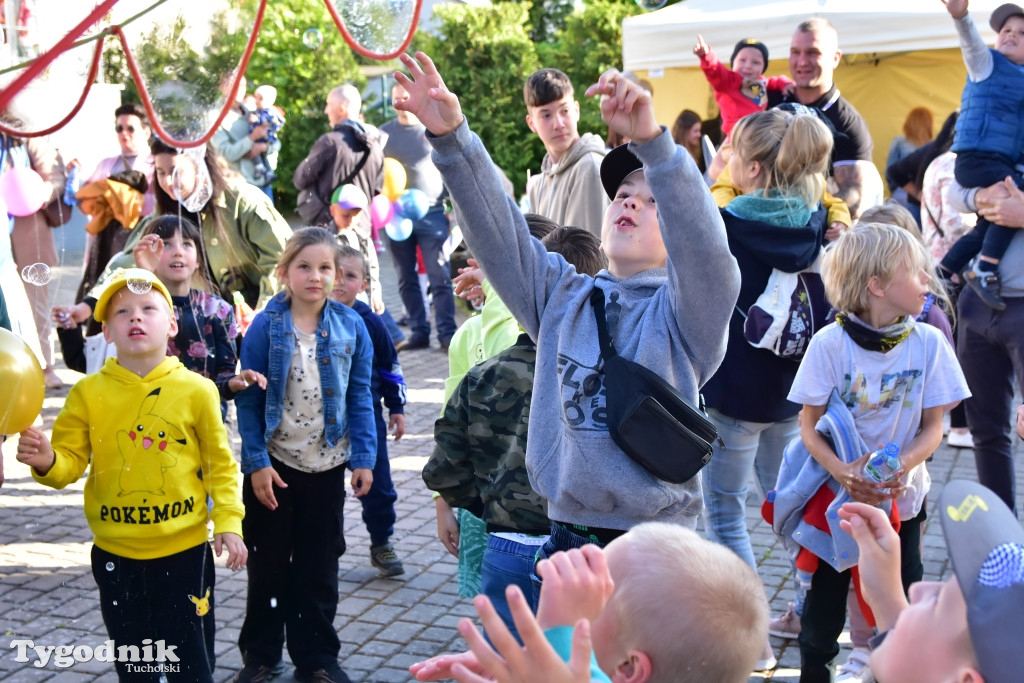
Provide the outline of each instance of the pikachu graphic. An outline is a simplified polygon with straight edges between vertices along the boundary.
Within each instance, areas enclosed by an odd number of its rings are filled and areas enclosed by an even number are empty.
[[[139,412],[130,429],[117,432],[117,444],[123,462],[119,480],[119,497],[138,492],[145,492],[157,495],[164,495],[164,472],[176,464],[178,455],[186,442],[184,433],[155,412],[161,389],[158,387],[149,393],[141,404]]]
[[[191,602],[195,604],[196,608],[196,614],[199,616],[204,616],[210,611],[210,589],[207,588],[203,597],[199,598],[190,594],[188,597]]]

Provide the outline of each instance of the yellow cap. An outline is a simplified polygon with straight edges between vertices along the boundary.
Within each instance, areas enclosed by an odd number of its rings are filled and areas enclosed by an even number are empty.
[[[171,311],[173,311],[173,303],[168,291],[163,283],[150,271],[139,268],[130,268],[115,271],[96,303],[93,313],[93,318],[98,322],[105,322],[107,306],[115,293],[125,287],[129,287],[133,292],[142,293],[154,289],[163,295]]]

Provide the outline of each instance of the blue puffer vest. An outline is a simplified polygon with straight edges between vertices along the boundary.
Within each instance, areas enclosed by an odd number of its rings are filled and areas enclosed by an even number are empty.
[[[950,149],[955,152],[968,151],[1000,154],[1014,161],[1024,147],[1024,66],[1015,64],[990,48],[993,60],[993,71],[989,77],[979,82],[968,80],[962,93],[961,114],[957,122],[955,142]]]

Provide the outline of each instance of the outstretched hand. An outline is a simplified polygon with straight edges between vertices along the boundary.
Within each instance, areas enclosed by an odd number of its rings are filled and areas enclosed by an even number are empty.
[[[395,109],[406,111],[415,115],[434,136],[442,136],[455,130],[464,119],[458,97],[447,89],[433,61],[424,52],[416,52],[414,57],[404,53],[399,58],[409,72],[408,76],[401,72],[394,72],[395,80],[409,93],[409,99],[394,102]]]
[[[841,528],[852,536],[859,548],[859,569],[862,594],[874,612],[880,632],[892,627],[899,613],[907,604],[902,589],[900,574],[900,540],[883,510],[862,503],[847,502],[838,511]]]
[[[693,49],[693,53],[700,58],[702,58],[710,53],[711,53],[711,48],[703,39],[702,35],[698,34],[697,43]]]
[[[662,132],[655,118],[650,92],[637,83],[625,77],[616,69],[610,69],[601,75],[598,81],[587,89],[585,96],[601,96],[600,108],[603,121],[614,131],[636,143],[642,143],[650,141]]]
[[[942,1],[950,15],[955,19],[961,19],[968,14],[968,0],[942,0]]]

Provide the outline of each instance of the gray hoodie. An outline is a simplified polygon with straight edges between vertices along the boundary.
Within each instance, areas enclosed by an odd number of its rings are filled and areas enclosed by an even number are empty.
[[[657,205],[668,255],[667,268],[650,269],[622,281],[603,270],[594,278],[577,273],[560,255],[550,254],[530,235],[520,211],[504,192],[482,143],[465,122],[454,132],[439,138],[428,136],[435,148],[434,159],[453,198],[467,244],[481,264],[498,295],[538,346],[526,465],[534,488],[549,501],[549,518],[560,522],[623,530],[645,521],[658,520],[694,526],[702,504],[699,477],[680,485],[658,480],[624,454],[613,442],[604,419],[606,394],[595,320],[589,297],[595,285],[605,292],[609,329],[618,353],[658,372],[693,401],[699,388],[714,372],[725,354],[727,325],[739,292],[739,270],[729,250],[721,216],[693,160],[664,132],[650,143],[630,147],[645,164],[646,175]]]
[[[600,236],[604,213],[609,203],[600,179],[600,166],[606,152],[603,140],[594,134],[586,133],[563,155],[558,164],[553,164],[549,154],[543,158],[541,174],[531,179],[528,189],[530,210],[554,221],[560,225],[580,227]]]

